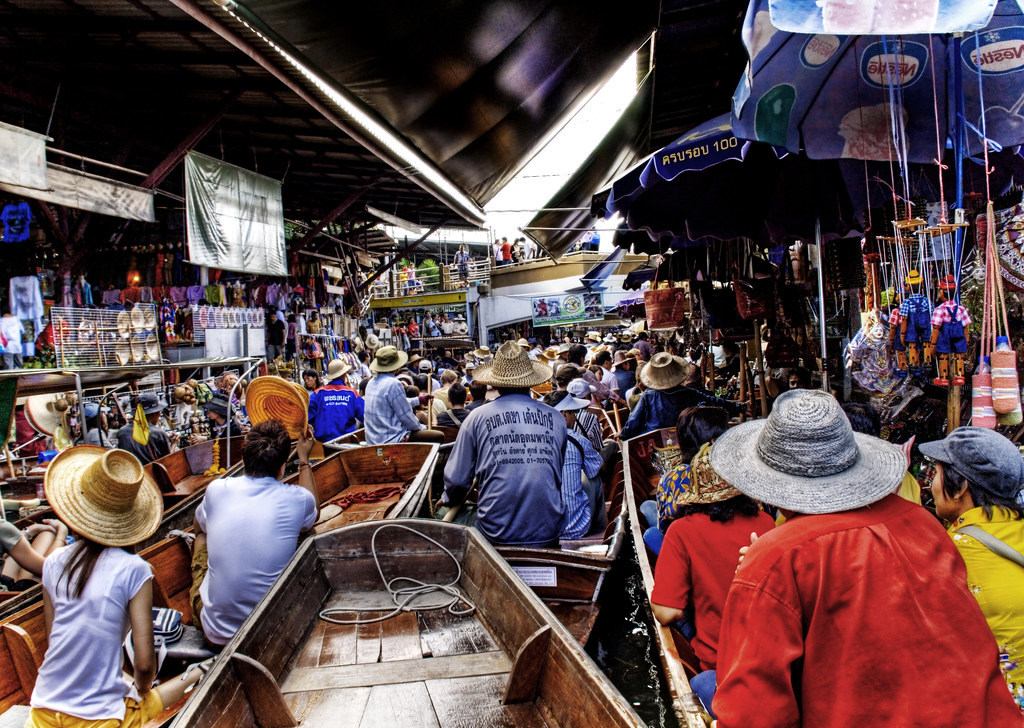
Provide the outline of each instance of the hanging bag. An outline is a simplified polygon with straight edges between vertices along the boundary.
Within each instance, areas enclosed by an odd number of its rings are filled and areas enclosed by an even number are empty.
[[[744,321],[771,319],[775,319],[775,297],[776,279],[770,264],[757,258],[748,251],[746,269],[742,277],[738,272],[734,274],[733,281],[738,314]],[[755,260],[760,261],[768,267],[764,275],[759,275],[755,270]]]

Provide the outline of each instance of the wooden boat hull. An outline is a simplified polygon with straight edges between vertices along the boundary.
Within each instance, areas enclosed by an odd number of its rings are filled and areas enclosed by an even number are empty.
[[[513,573],[477,530],[427,520],[402,520],[383,524],[363,523],[321,534],[303,544],[279,580],[229,644],[174,723],[177,728],[276,725],[330,726],[387,725],[446,726],[482,725],[579,726],[640,726],[640,719],[543,604]],[[379,623],[356,626],[329,624],[317,618],[321,609],[332,604],[386,610],[387,599],[371,546],[375,531],[384,528],[375,541],[382,571],[389,576],[407,575],[423,581],[453,583],[476,607],[476,614],[460,618],[442,609],[397,615]],[[419,532],[447,548],[459,563],[458,569],[438,548],[404,529]]]
[[[706,728],[699,700],[690,688],[689,677],[694,671],[681,654],[679,648],[688,649],[684,641],[679,645],[670,628],[659,625],[650,612],[649,599],[654,587],[654,566],[643,539],[646,523],[638,508],[642,501],[652,497],[658,481],[658,474],[651,461],[655,447],[663,447],[676,442],[675,428],[666,428],[635,437],[623,443],[623,458],[626,478],[625,501],[632,536],[648,602],[648,617],[655,626],[655,644],[668,686],[675,714],[682,728]]]

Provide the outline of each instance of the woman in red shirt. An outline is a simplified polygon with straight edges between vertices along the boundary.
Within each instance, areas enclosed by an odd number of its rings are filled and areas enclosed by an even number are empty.
[[[671,625],[682,620],[681,630],[688,638],[703,671],[691,680],[691,686],[710,714],[716,683],[716,668],[718,641],[725,601],[736,567],[740,548],[750,544],[752,532],[760,536],[774,527],[774,520],[759,508],[757,503],[720,478],[710,464],[710,444],[705,444],[691,461],[689,479],[684,493],[676,498],[676,503],[682,506],[667,531],[655,566],[655,585],[651,595],[652,611],[660,624]]]

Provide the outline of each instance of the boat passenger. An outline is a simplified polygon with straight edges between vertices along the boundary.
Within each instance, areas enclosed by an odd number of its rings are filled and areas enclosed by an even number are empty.
[[[586,438],[595,450],[600,452],[603,446],[602,429],[600,420],[597,414],[586,409],[580,409],[575,411],[571,428]],[[582,378],[576,378],[568,382],[565,388],[568,394],[577,399],[584,400],[590,405],[592,396],[595,389]]]
[[[319,498],[308,457],[316,440],[309,427],[295,446],[299,467],[299,485],[281,483],[291,444],[287,430],[279,422],[271,420],[252,427],[241,446],[245,475],[215,480],[208,486],[204,498],[195,513],[196,536],[192,559],[193,582],[190,594],[193,613],[210,645],[220,647],[227,643],[276,580],[296,550],[299,534],[312,528],[317,519]]]
[[[468,386],[468,390],[472,400],[467,406],[467,410],[471,412],[488,403],[487,396],[488,387],[485,383],[476,381],[475,378]]]
[[[64,546],[68,533],[67,527],[58,519],[46,519],[39,523],[32,524],[22,531],[8,521],[0,521],[0,557],[4,563],[0,574],[0,592],[9,591],[24,591],[39,582],[38,577],[42,575],[44,559],[57,549]]]
[[[639,352],[639,357],[642,361],[647,362],[654,356],[655,350],[653,346],[649,341],[649,335],[647,331],[642,331],[637,334],[637,340],[635,346]]]
[[[598,476],[603,464],[599,451],[595,449],[586,437],[574,430],[577,414],[590,406],[589,399],[577,399],[566,391],[554,391],[545,396],[544,402],[562,413],[567,427],[567,445],[564,456],[561,487],[563,504],[565,508],[565,521],[558,538],[565,540],[579,539],[596,530],[603,530],[607,523],[604,511],[604,498],[602,482]]]
[[[721,435],[711,450],[711,465],[721,477],[751,498],[785,510],[790,520],[753,541],[735,575],[724,606],[717,658],[718,687],[713,703],[719,728],[765,728],[769,726],[827,726],[831,728],[901,728],[909,726],[972,728],[1024,725],[998,666],[998,646],[968,586],[966,569],[957,549],[930,512],[894,494],[907,466],[901,448],[873,437],[854,433],[835,399],[822,391],[798,390],[781,394],[768,418],[740,424]],[[927,689],[938,676],[956,676],[955,689]]]
[[[87,402],[84,407],[86,424],[88,429],[84,440],[81,444],[95,445],[109,449],[115,447],[115,442],[111,440],[107,430],[105,413],[110,411],[110,407],[105,407],[95,402]]]
[[[431,404],[435,418],[439,419],[443,415],[445,411],[451,408],[452,404],[450,400],[450,388],[457,383],[460,377],[459,373],[453,369],[446,369],[441,375],[440,386],[432,391],[434,398]]]
[[[663,625],[672,625],[686,619],[680,630],[689,641],[702,671],[691,680],[691,687],[710,713],[716,682],[717,652],[723,609],[736,567],[736,555],[742,547],[749,545],[751,534],[763,535],[775,526],[773,518],[759,508],[758,504],[719,477],[709,463],[711,443],[705,442],[692,460],[684,485],[675,497],[675,518],[668,527],[656,564],[655,583],[650,599],[655,618]],[[698,412],[718,408],[690,408]]]
[[[616,401],[616,395],[591,372],[585,368],[584,363],[587,353],[587,349],[581,345],[573,345],[567,353],[569,363],[574,365],[580,368],[582,377],[589,384],[595,388],[595,396],[597,401],[602,404],[607,401]]]
[[[140,557],[123,550],[153,535],[160,523],[162,512],[160,491],[133,454],[119,450],[102,451],[84,446],[63,451],[49,464],[45,485],[47,498],[75,534],[75,543],[54,552],[42,565],[43,601],[49,643],[31,695],[31,711],[25,728],[52,728],[56,726],[102,726],[106,728],[136,728],[145,724],[182,697],[209,667],[209,663],[189,668],[184,674],[154,686],[157,669],[152,617],[152,567]],[[122,641],[129,626],[132,630],[133,680],[130,684],[122,671]]]
[[[321,386],[319,373],[314,369],[308,368],[303,371],[302,375],[303,383],[307,391],[311,394],[317,390]],[[361,352],[360,357],[366,356]]]
[[[938,516],[950,524],[948,531],[966,566],[966,582],[978,602],[999,647],[999,661],[1011,691],[1020,708],[1024,711],[1024,614],[1021,609],[1024,599],[1024,582],[1021,578],[1021,568],[1024,564],[1024,509],[1018,499],[1024,480],[1024,461],[1016,447],[1002,435],[992,430],[974,427],[959,427],[943,440],[920,445],[921,453],[935,461],[935,473],[930,485]]]
[[[445,440],[442,432],[429,429],[418,420],[406,396],[404,387],[393,373],[404,367],[408,360],[408,355],[392,346],[386,346],[378,350],[370,368],[376,374],[367,386],[364,407],[364,420],[367,443],[373,445],[387,444],[408,441],[420,441],[441,443]],[[420,403],[426,403],[431,395],[420,395]]]
[[[636,381],[635,368],[637,363],[635,357],[626,350],[619,350],[615,352],[613,363],[614,367],[614,375],[618,385],[618,391],[623,393],[635,386]]]
[[[228,406],[229,401],[227,395],[222,392],[217,392],[211,398],[201,406],[208,419],[211,424],[210,431],[210,439],[219,439],[227,436]],[[235,427],[235,434],[241,434],[236,422]]]
[[[470,413],[466,406],[467,390],[461,383],[453,382],[447,390],[447,398],[452,406],[437,416],[436,424],[441,427],[453,427],[458,428]],[[445,374],[454,373],[448,369]]]
[[[499,349],[493,361],[477,369],[476,381],[495,387],[500,395],[485,407],[472,411],[461,427],[444,472],[445,491],[441,502],[448,505],[461,503],[475,482],[479,493],[475,526],[494,544],[543,547],[555,545],[563,524],[564,512],[560,490],[563,460],[566,444],[566,426],[563,417],[554,409],[531,397],[529,389],[550,379],[550,366],[533,360],[514,342],[506,342]]]
[[[339,359],[334,359],[329,363],[326,378],[328,382],[309,397],[309,423],[313,426],[315,439],[322,442],[330,441],[354,431],[359,428],[364,417],[364,400],[347,383],[346,377],[352,366]]]
[[[743,411],[743,405],[708,395],[700,391],[682,386],[689,367],[684,360],[665,352],[656,354],[643,368],[640,375],[641,381],[646,388],[632,411],[619,436],[622,441],[653,430],[674,426],[682,410],[702,403],[721,407],[732,413]]]
[[[144,465],[170,454],[171,448],[171,442],[167,432],[157,425],[166,404],[154,392],[145,392],[138,398],[138,403],[142,408],[149,425],[149,442],[145,445],[135,441],[133,434],[134,424],[131,419],[117,431],[117,448],[132,453]]]

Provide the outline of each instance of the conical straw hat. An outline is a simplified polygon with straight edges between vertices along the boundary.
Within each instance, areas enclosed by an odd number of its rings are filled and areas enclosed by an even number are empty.
[[[477,381],[498,388],[527,388],[550,380],[552,373],[551,367],[539,361],[531,360],[526,352],[514,342],[509,341],[504,343],[498,350],[493,360],[478,367],[473,378]]]

